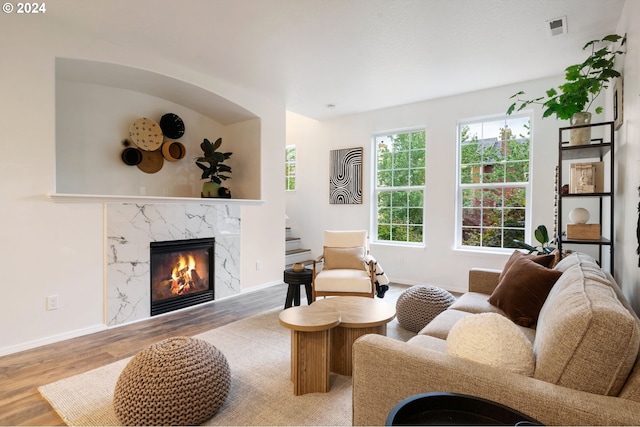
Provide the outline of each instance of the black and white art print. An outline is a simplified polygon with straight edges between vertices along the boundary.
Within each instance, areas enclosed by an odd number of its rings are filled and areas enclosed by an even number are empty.
[[[362,165],[363,147],[332,150],[330,156],[330,204],[362,204]]]

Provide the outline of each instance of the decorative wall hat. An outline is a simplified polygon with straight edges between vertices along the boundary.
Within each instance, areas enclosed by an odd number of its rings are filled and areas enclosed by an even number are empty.
[[[162,146],[162,154],[167,161],[174,162],[180,160],[185,157],[186,151],[185,146],[181,143],[177,141],[165,141]]]
[[[183,121],[180,117],[173,113],[168,113],[163,115],[160,121],[160,126],[165,136],[172,139],[177,139],[183,136],[185,132],[185,126]]]
[[[142,161],[136,166],[142,171],[150,174],[158,172],[163,167],[164,159],[161,150],[156,150],[154,151],[141,151],[142,157]]]
[[[130,166],[134,166],[139,164],[142,160],[142,153],[138,148],[134,147],[127,147],[121,152],[121,157],[124,163]]]
[[[141,149],[147,151],[152,151],[157,150],[161,146],[163,139],[163,134],[159,125],[154,121],[148,118],[139,118],[132,123],[129,128],[129,139]]]

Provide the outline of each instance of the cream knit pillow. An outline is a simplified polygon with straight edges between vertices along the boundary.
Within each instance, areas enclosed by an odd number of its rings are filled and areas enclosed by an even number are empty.
[[[524,375],[533,376],[535,365],[535,359],[531,343],[517,325],[507,318],[497,313],[482,313],[465,317],[454,324],[449,333],[446,341],[447,353],[459,357]]]

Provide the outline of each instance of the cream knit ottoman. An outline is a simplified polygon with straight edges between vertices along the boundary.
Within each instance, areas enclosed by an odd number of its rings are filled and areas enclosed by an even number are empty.
[[[404,291],[399,297],[396,304],[396,314],[399,324],[404,328],[413,332],[418,332],[434,318],[449,307],[455,301],[455,297],[447,291],[436,286],[428,285],[415,285]]]
[[[156,425],[199,425],[211,418],[224,403],[228,395],[230,387],[230,370],[225,356],[211,344],[199,339],[188,337],[174,337],[159,342],[141,351],[132,358],[119,376],[115,389],[113,402],[116,416],[123,425],[151,426]]]

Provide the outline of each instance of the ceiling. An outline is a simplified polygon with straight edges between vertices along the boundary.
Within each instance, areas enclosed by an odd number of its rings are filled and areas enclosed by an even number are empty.
[[[452,95],[561,74],[566,66],[584,60],[582,46],[588,41],[614,33],[624,5],[623,0],[181,0],[58,0],[47,7],[47,17],[69,27],[88,32],[93,38],[177,61],[183,66],[276,99],[286,105],[287,110],[320,120],[333,117]],[[550,37],[546,21],[566,15],[568,34]]]

